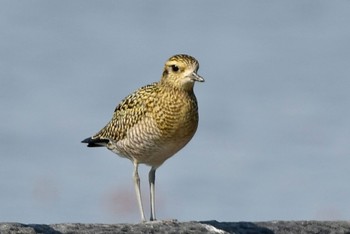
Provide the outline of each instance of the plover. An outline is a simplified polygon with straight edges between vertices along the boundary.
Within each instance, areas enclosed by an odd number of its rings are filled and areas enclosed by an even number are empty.
[[[197,129],[198,123],[198,110],[197,101],[193,89],[195,81],[204,82],[203,78],[197,74],[199,67],[199,63],[194,57],[183,54],[179,54],[169,58],[165,64],[163,73],[160,81],[144,86],[127,96],[116,108],[110,122],[96,134],[82,141],[82,143],[87,143],[87,147],[106,147],[113,152],[132,161],[134,167],[133,176],[137,199],[142,221],[146,221],[143,209],[140,188],[140,180],[138,172],[138,164],[145,164],[151,167],[149,174],[151,212],[150,221],[156,220],[155,211],[155,172],[163,163],[186,145],[194,135]]]

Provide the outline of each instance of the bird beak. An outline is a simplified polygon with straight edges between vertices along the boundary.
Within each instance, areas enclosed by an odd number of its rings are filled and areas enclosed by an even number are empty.
[[[195,72],[193,72],[190,76],[191,80],[200,82],[204,82],[205,81],[204,78],[203,78],[200,76]]]

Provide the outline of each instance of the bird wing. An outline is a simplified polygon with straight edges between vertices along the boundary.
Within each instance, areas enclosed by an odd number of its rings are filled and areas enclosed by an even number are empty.
[[[152,102],[154,102],[157,91],[157,82],[149,85],[142,87],[136,91],[125,98],[123,100],[115,109],[114,114],[110,122],[102,129],[98,133],[91,138],[96,141],[98,139],[104,141],[100,143],[105,143],[106,139],[110,140],[117,141],[124,139],[127,134],[128,130],[130,129],[145,118],[147,111],[148,113],[153,106]]]

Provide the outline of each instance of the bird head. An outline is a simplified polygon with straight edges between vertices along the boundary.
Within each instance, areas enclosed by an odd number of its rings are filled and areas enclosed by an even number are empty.
[[[165,65],[161,81],[174,86],[177,88],[187,90],[192,90],[195,82],[204,82],[203,78],[197,74],[199,68],[199,64],[197,60],[193,57],[185,54],[179,54],[181,55],[176,55],[169,58]]]

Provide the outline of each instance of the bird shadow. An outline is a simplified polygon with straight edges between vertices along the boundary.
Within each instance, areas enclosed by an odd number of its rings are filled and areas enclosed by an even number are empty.
[[[33,228],[31,229],[34,229],[35,233],[39,233],[52,234],[59,234],[63,233],[56,230],[48,225],[44,224],[27,224],[22,226]]]
[[[219,222],[215,220],[211,220],[209,221],[200,221],[199,223],[210,225],[218,229],[225,231],[229,233],[246,234],[274,234],[275,232],[270,229],[258,225],[251,222]]]

